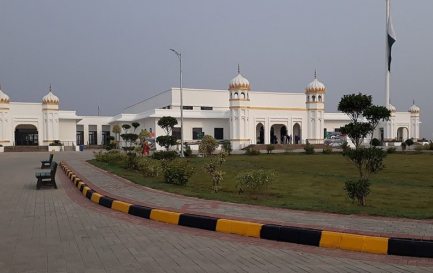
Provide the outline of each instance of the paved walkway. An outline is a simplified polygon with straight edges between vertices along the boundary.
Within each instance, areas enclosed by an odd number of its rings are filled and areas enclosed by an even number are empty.
[[[279,209],[206,200],[167,193],[137,185],[119,177],[108,173],[93,166],[81,160],[72,160],[65,162],[71,167],[83,178],[89,183],[108,195],[122,199],[152,207],[163,208],[185,212],[208,215],[216,215],[229,218],[253,220],[265,223],[277,223],[305,227],[310,227],[329,230],[387,236],[394,236],[429,239],[433,239],[433,220],[420,221],[407,219],[398,219],[379,217],[368,217],[299,211],[284,209]]]
[[[353,253],[250,238],[164,224],[135,217],[114,211],[92,203],[83,197],[60,171],[57,175],[59,190],[45,189],[37,191],[35,187],[34,171],[39,167],[39,160],[47,158],[49,153],[1,153],[0,158],[0,272],[5,273],[48,272],[106,273],[117,272],[284,272],[433,272],[433,264],[432,260]],[[77,164],[92,155],[88,153],[63,152],[55,155],[55,160],[63,159],[73,164]]]

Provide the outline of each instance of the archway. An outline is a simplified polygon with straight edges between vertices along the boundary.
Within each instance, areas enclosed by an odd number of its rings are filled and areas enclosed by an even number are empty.
[[[404,127],[399,127],[397,130],[397,140],[400,141],[404,141],[409,138],[409,133],[408,128]]]
[[[300,127],[299,123],[295,123],[293,127],[293,143],[296,144],[300,144],[301,142],[302,137],[301,132],[301,125]]]
[[[264,127],[262,123],[258,123],[256,126],[256,144],[264,144]]]
[[[15,131],[15,145],[18,146],[37,146],[38,144],[38,131],[36,127],[36,126],[28,124],[24,124],[16,126]]]
[[[281,124],[275,124],[271,126],[270,135],[271,144],[281,144],[285,143],[287,134],[287,128],[285,125]]]

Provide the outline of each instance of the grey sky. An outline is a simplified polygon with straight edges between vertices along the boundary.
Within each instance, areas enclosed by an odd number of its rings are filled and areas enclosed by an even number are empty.
[[[385,0],[297,0],[277,1],[249,0],[240,1],[230,0],[207,1],[199,0],[165,1],[125,0],[0,0],[0,81],[5,92],[15,101],[39,101],[46,94],[50,83],[61,100],[61,108],[74,110],[83,115],[95,115],[99,104],[102,114],[114,115],[133,103],[178,84],[178,60],[168,48],[175,48],[182,51],[184,64],[184,87],[226,89],[229,81],[234,77],[239,63],[243,74],[250,80],[254,90],[271,91],[303,92],[305,85],[311,81],[316,67],[320,79],[328,88],[326,111],[335,111],[341,95],[361,91],[372,95],[376,103],[384,104],[385,46]],[[414,98],[422,111],[422,136],[432,139],[433,127],[433,15],[433,0],[392,0],[392,12],[397,41],[393,48],[391,101],[399,111],[407,111]]]

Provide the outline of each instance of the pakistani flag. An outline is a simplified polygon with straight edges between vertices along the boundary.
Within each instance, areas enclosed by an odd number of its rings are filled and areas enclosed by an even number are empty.
[[[387,19],[387,45],[388,63],[388,70],[390,73],[391,69],[391,62],[392,58],[391,55],[391,51],[392,47],[396,40],[396,37],[392,23],[391,16],[390,14],[389,17]]]

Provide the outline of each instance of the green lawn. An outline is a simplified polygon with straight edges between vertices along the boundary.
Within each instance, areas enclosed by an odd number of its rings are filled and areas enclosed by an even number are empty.
[[[186,186],[171,185],[163,183],[162,177],[152,178],[146,178],[136,171],[125,170],[119,165],[109,164],[92,160],[92,164],[142,185],[171,192],[208,199],[294,209],[331,212],[347,214],[377,215],[384,216],[413,218],[420,219],[433,218],[433,154],[394,154],[388,155],[385,161],[386,167],[383,171],[372,177],[371,194],[367,197],[367,207],[361,207],[353,203],[347,198],[343,188],[345,179],[356,178],[356,171],[352,164],[339,154],[326,155],[320,154],[313,155],[297,154],[278,154],[266,155],[257,156],[233,155],[228,157],[223,168],[226,174],[222,185],[223,189],[217,193],[212,193],[210,177],[203,171],[204,158],[195,158],[189,159],[197,171]],[[258,195],[238,194],[235,187],[237,174],[245,170],[259,168],[275,170],[277,176],[273,183],[265,194]]]

